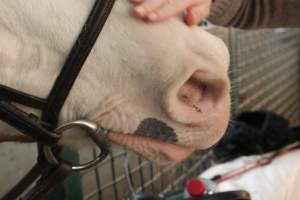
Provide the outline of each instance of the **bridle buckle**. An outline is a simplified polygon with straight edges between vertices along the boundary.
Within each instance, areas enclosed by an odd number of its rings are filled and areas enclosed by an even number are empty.
[[[83,164],[73,165],[72,167],[72,171],[82,171],[94,167],[99,163],[105,159],[109,153],[109,145],[105,140],[109,132],[108,130],[100,126],[93,122],[85,120],[77,120],[60,126],[54,130],[57,134],[61,135],[62,134],[69,129],[78,128],[84,129],[86,134],[89,136],[98,147],[101,151],[99,155],[93,160]],[[59,163],[58,159],[56,157],[53,152],[51,147],[46,145],[43,145],[43,152],[47,161],[51,164],[58,165]]]

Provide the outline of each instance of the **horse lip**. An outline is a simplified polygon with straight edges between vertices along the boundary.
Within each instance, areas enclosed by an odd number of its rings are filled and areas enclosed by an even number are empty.
[[[118,133],[114,132],[110,132],[108,135],[108,139],[112,142],[124,146],[129,149],[140,154],[158,164],[161,164],[167,161],[167,163],[172,162],[180,162],[187,158],[195,149],[188,147],[184,147],[177,144],[171,143],[157,139],[155,139],[145,136],[129,134]]]

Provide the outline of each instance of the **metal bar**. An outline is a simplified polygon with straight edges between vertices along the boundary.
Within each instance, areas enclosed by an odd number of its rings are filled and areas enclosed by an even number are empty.
[[[99,188],[98,192],[97,190],[98,198],[100,200],[102,199],[102,197],[101,183],[100,176],[98,170],[98,168],[95,168],[94,170],[96,177],[95,175],[96,180],[96,184],[97,188]],[[97,156],[97,149],[95,148],[93,148],[93,157],[96,158]]]
[[[112,157],[111,162],[111,170],[112,176],[114,183],[112,186],[113,186],[114,195],[114,199],[115,199],[117,200],[118,196],[116,185],[115,179],[116,181],[116,176],[115,169],[114,158],[112,154],[113,153],[109,153],[111,154],[111,159]]]

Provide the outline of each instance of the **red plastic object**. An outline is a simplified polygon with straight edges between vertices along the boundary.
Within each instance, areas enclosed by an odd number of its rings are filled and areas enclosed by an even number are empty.
[[[186,187],[187,191],[190,195],[192,197],[199,197],[203,196],[206,189],[206,187],[204,183],[203,183],[198,179],[192,179],[188,181]]]

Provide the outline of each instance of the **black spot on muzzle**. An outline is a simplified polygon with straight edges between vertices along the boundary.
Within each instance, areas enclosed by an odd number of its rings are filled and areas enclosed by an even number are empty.
[[[177,137],[173,129],[163,122],[159,120],[152,118],[147,118],[149,119],[144,119],[139,125],[137,129],[134,133],[134,134],[148,137],[153,139],[157,139],[165,142],[174,143],[178,141],[177,138]]]

